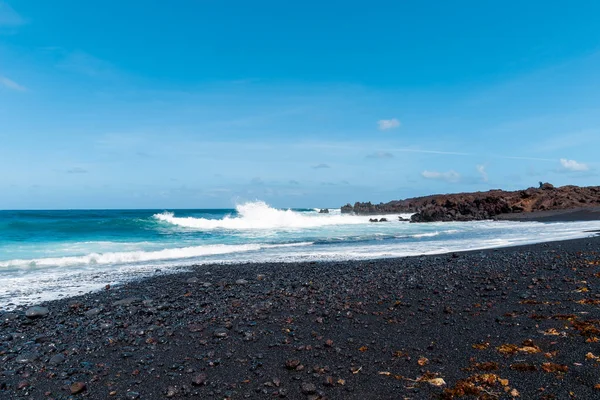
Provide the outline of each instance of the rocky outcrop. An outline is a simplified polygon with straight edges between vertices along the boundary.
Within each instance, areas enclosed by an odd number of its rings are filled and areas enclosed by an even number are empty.
[[[586,187],[571,186],[555,187],[548,183],[544,183],[538,188],[529,188],[525,190],[515,191],[492,190],[485,192],[466,193],[435,195],[400,200],[377,204],[363,203],[347,204],[341,208],[341,213],[352,213],[362,215],[367,215],[397,213],[414,213],[410,222],[461,221],[491,219],[504,214],[552,210],[560,210],[600,206],[600,186]]]
[[[324,214],[329,214],[329,209],[321,209],[320,208],[319,213]]]

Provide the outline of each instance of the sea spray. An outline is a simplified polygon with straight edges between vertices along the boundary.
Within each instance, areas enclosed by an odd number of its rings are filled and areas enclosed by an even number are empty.
[[[237,216],[228,215],[221,219],[214,219],[187,217],[176,217],[173,212],[165,212],[153,215],[158,220],[182,227],[204,230],[224,229],[228,230],[281,229],[298,229],[315,228],[336,225],[356,225],[369,223],[369,218],[362,216],[347,215],[298,212],[290,209],[282,210],[271,207],[264,202],[260,201],[241,204],[236,207]]]

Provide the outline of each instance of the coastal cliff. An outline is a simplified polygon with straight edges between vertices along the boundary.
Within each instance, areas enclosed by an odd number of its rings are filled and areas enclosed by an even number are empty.
[[[445,194],[418,197],[377,204],[356,202],[354,205],[348,204],[340,208],[342,213],[353,213],[359,215],[387,214],[396,213],[415,213],[411,218],[411,222],[462,221],[491,219],[508,214],[519,213],[527,213],[539,211],[563,210],[596,207],[600,207],[600,186],[581,187],[569,185],[570,186],[555,187],[548,183],[544,183],[538,188],[529,188],[524,190],[514,191],[492,190],[484,192]]]

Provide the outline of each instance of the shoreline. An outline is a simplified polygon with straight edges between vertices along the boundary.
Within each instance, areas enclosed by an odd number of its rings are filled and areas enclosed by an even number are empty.
[[[445,254],[362,261],[210,265],[195,266],[189,271],[151,277],[99,292],[44,303],[50,314],[36,319],[25,318],[22,311],[0,313],[0,396],[61,399],[71,397],[140,399],[180,398],[196,394],[206,398],[360,399],[365,398],[428,398],[445,394],[456,396],[464,385],[472,385],[480,394],[495,393],[498,398],[512,398],[513,388],[523,398],[538,398],[545,394],[565,398],[571,390],[581,399],[599,395],[596,361],[586,354],[600,355],[594,337],[600,337],[600,307],[600,236],[587,238]]]
[[[550,243],[557,243],[591,237],[600,236],[600,230],[584,230],[580,232],[587,236],[555,238],[547,241],[501,244],[465,249],[446,249],[418,254],[377,256],[370,258],[338,259],[320,259],[309,261],[228,261],[203,264],[184,264],[169,266],[164,272],[159,264],[155,267],[155,272],[142,272],[140,276],[136,276],[139,272],[124,276],[118,281],[108,280],[101,284],[97,285],[98,289],[90,289],[80,290],[78,294],[63,294],[58,297],[54,296],[15,304],[8,303],[0,306],[0,315],[4,312],[18,311],[39,304],[63,300],[67,300],[84,295],[98,293],[107,283],[115,288],[147,279],[151,279],[157,276],[157,272],[161,275],[169,276],[188,272],[195,268],[205,268],[210,269],[215,267],[247,265],[294,264],[315,264],[367,262],[387,260],[396,261],[408,258],[418,257],[441,256],[456,253],[465,253],[487,251]],[[528,219],[524,220],[520,219],[508,220],[504,221],[521,222],[562,222],[562,220],[554,221],[540,221]],[[583,220],[574,219],[569,219],[565,222],[578,222],[596,220],[592,219]],[[554,216],[554,212],[552,211],[542,217]]]
[[[554,210],[538,211],[515,213],[510,213],[498,214],[488,220],[494,220],[522,222],[580,222],[600,220],[600,207],[582,207],[559,210]],[[394,215],[398,215],[400,212],[380,212],[372,214],[366,213],[353,214],[359,216],[363,216],[367,218],[374,215],[380,215],[385,216]],[[437,222],[454,222],[452,221],[420,221],[412,223],[427,224]]]
[[[590,207],[586,208],[579,208],[560,210],[539,211],[527,213],[501,214],[495,218],[499,220],[518,221],[552,222],[564,222],[591,221],[600,220],[600,207]]]

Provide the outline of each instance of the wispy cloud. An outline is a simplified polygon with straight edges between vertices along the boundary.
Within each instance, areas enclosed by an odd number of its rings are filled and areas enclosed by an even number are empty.
[[[313,165],[312,168],[315,169],[326,169],[331,168],[331,166],[327,164],[323,163],[319,163],[321,164]]]
[[[446,172],[430,171],[426,170],[421,173],[423,178],[435,180],[439,180],[448,182],[452,183],[456,183],[460,181],[460,175],[458,172],[451,170]]]
[[[12,90],[23,92],[27,91],[27,88],[8,78],[3,76],[0,76],[0,85]]]
[[[3,1],[0,1],[0,27],[14,27],[22,25],[26,22],[13,8]]]
[[[61,69],[94,78],[108,78],[115,77],[117,74],[115,67],[111,63],[84,52],[79,51],[69,52],[63,49],[59,48],[52,51],[59,53],[62,57],[56,66]]]
[[[587,164],[578,162],[574,160],[564,159],[566,158],[561,158],[560,161],[563,171],[574,172],[578,172],[587,171],[589,170],[589,166]]]
[[[72,168],[67,170],[66,172],[69,174],[84,174],[90,172],[84,168],[80,167],[74,167]]]
[[[461,152],[456,151],[434,150],[424,149],[416,145],[413,147],[388,147],[388,150],[392,152],[398,152],[445,155],[471,157],[480,157],[485,156],[489,158],[522,160],[550,162],[556,162],[557,158],[547,158],[520,156],[514,156],[498,154],[488,154]],[[314,142],[310,143],[302,143],[294,145],[297,147],[303,147],[323,149],[346,150],[358,151],[363,150],[366,144],[360,143],[351,143],[351,144],[336,142]]]
[[[513,156],[495,155],[491,155],[491,157],[503,159],[525,160],[532,161],[534,161],[556,162],[557,160],[556,159],[548,158],[528,157]]]
[[[392,154],[388,152],[381,151],[377,151],[377,152],[367,155],[366,158],[371,159],[389,159],[394,158],[393,154]]]
[[[481,178],[483,181],[484,182],[488,182],[488,175],[485,169],[485,166],[483,165],[477,165],[476,168],[481,177]]]
[[[296,180],[291,180],[290,179],[289,184],[294,185],[299,185],[300,183]]]
[[[536,150],[540,152],[547,152],[561,150],[600,143],[600,130],[596,129],[587,129],[581,131],[569,133],[553,137],[539,144]]]
[[[466,156],[473,156],[473,154],[460,152],[443,151],[433,150],[427,150],[412,148],[394,148],[389,150],[400,152],[418,153],[431,154],[449,155]]]
[[[251,182],[252,185],[263,185],[264,183],[263,179],[259,177],[256,177],[252,179]]]
[[[393,119],[383,119],[378,121],[377,123],[380,130],[388,130],[396,128],[400,126],[401,125],[399,120],[395,118],[391,118]]]

